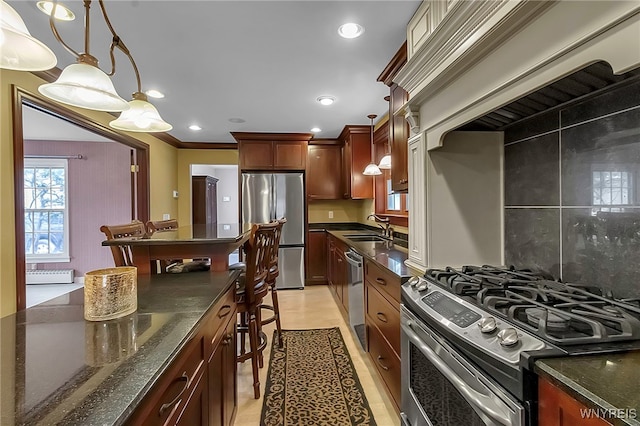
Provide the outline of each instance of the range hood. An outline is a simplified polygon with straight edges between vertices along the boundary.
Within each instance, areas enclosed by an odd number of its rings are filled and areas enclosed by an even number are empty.
[[[636,69],[620,75],[615,75],[607,63],[600,61],[586,67],[504,106],[488,113],[459,128],[462,131],[501,131],[512,125],[524,120],[549,111],[563,108],[588,96],[620,85],[628,84],[640,78],[640,69]]]

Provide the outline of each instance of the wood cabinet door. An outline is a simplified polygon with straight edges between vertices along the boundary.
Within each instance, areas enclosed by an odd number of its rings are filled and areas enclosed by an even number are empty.
[[[184,408],[175,424],[178,426],[206,426],[209,424],[208,417],[208,396],[207,375],[206,372],[201,375],[193,391],[189,397]]]
[[[307,196],[309,200],[320,199],[343,199],[342,176],[343,172],[342,167],[342,159],[341,146],[337,145],[312,145],[308,147],[307,169]]]
[[[581,416],[581,410],[585,410],[587,407],[544,378],[540,378],[538,385],[538,424],[546,426],[560,426],[569,425],[592,426],[610,426],[610,423],[600,418],[594,417],[588,418]]]
[[[403,116],[395,116],[394,113],[403,106],[408,99],[408,93],[395,83],[391,87],[390,112],[391,117],[389,130],[392,156],[392,166],[391,170],[392,186],[393,191],[400,192],[408,192],[408,165],[407,161],[409,128],[408,124]]]
[[[307,247],[306,253],[307,257],[306,279],[309,284],[327,284],[327,252],[325,231],[321,229],[319,230],[308,230]]]
[[[237,373],[236,350],[236,323],[235,321],[236,313],[234,312],[232,319],[228,324],[225,333],[225,339],[222,344],[222,361],[223,391],[222,405],[223,417],[223,424],[226,426],[232,426],[237,406]]]
[[[209,426],[224,426],[224,421],[223,405],[224,396],[223,361],[223,354],[224,352],[221,342],[214,350],[212,357],[209,362],[208,369],[209,385]]]
[[[307,141],[275,141],[273,144],[274,159],[273,164],[275,170],[305,170],[307,161]]]
[[[192,224],[213,224],[217,223],[217,183],[218,179],[210,176],[192,176]]]
[[[327,280],[332,292],[337,295],[335,284],[336,270],[336,256],[335,239],[331,235],[327,234],[327,247],[328,245],[327,254]]]
[[[238,145],[239,153],[239,161],[241,170],[269,170],[273,169],[274,164],[273,145],[273,141],[247,141],[241,140]]]
[[[370,133],[353,133],[350,135],[351,143],[351,151],[350,155],[351,163],[351,176],[350,199],[369,199],[373,198],[373,176],[367,176],[362,173],[371,160],[371,137]]]
[[[341,150],[342,158],[342,197],[345,199],[351,199],[352,168],[352,164],[351,157],[352,159],[351,142],[349,137],[344,142]]]

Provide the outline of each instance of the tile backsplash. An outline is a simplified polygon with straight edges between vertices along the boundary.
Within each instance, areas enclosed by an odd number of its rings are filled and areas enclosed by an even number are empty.
[[[565,281],[596,285],[612,291],[615,297],[640,297],[640,81],[634,81],[593,96],[563,109],[551,111],[508,128],[505,132],[505,262],[516,266],[543,268]]]

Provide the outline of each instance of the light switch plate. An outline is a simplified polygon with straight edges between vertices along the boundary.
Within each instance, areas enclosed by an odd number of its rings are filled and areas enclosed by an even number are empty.
[[[170,218],[170,214],[168,213],[164,213],[162,218],[164,219],[162,220],[169,220]]]
[[[230,197],[228,196],[223,196],[222,199],[223,202],[228,202],[230,201]]]
[[[172,194],[173,194],[173,198],[178,198],[178,191],[176,190],[174,190]]]

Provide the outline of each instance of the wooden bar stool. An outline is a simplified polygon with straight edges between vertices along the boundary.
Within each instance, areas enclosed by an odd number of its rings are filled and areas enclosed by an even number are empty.
[[[244,354],[244,347],[236,358],[237,362],[243,362],[250,358],[252,363],[254,397],[258,400],[260,396],[259,367],[263,351],[267,343],[266,335],[261,331],[259,316],[259,307],[269,288],[267,281],[273,251],[277,234],[278,222],[264,224],[256,224],[252,226],[251,234],[244,247],[246,256],[246,271],[240,278],[236,292],[236,300],[240,317],[240,323],[237,328],[241,341],[244,342],[245,334],[248,333],[250,347],[248,352]]]
[[[146,231],[144,223],[135,219],[131,223],[115,225],[104,225],[100,227],[100,231],[103,232],[108,240],[133,237],[142,237],[146,235]],[[130,246],[115,245],[110,247],[114,260],[115,266],[134,266]]]
[[[263,303],[260,305],[260,309],[266,309],[272,311],[273,315],[263,320],[260,312],[261,326],[268,324],[275,321],[278,335],[278,343],[281,348],[283,346],[281,328],[279,309],[279,305],[276,286],[276,279],[279,275],[278,259],[279,247],[282,232],[282,228],[287,221],[286,217],[275,221],[278,225],[276,229],[276,235],[274,248],[269,264],[269,270],[266,281],[270,290],[272,299],[272,305],[268,305]]]

